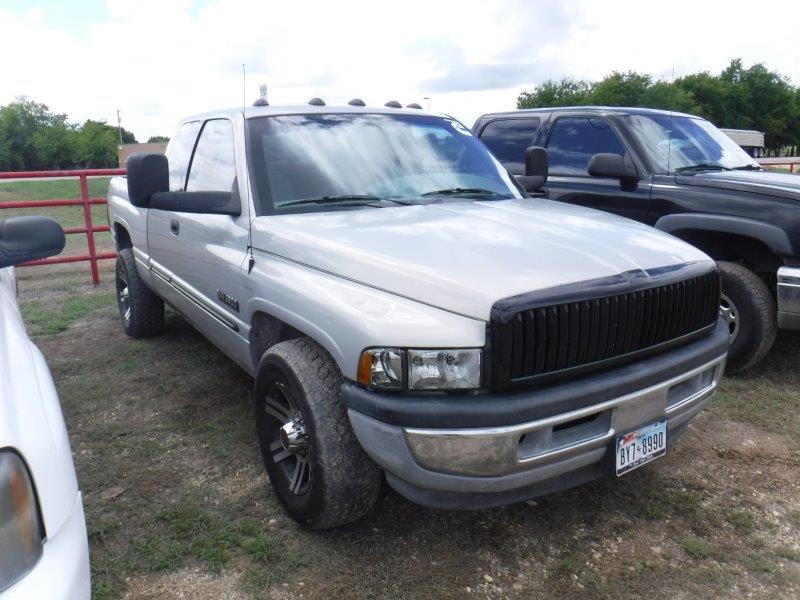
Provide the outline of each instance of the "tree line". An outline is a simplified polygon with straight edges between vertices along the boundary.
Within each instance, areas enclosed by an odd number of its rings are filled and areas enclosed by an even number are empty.
[[[103,121],[88,120],[81,124],[70,123],[66,115],[51,112],[47,105],[21,97],[15,101],[0,107],[0,171],[43,170],[81,168],[109,168],[118,166],[118,146],[121,132],[122,143],[137,143],[136,138],[132,132],[109,125]],[[168,141],[162,136],[154,136],[150,141]]]
[[[796,155],[800,144],[800,87],[794,87],[786,77],[760,63],[745,69],[740,59],[735,59],[718,75],[705,71],[680,77],[670,81],[655,79],[649,75],[635,72],[613,72],[602,80],[595,82],[565,78],[559,81],[548,80],[529,91],[523,91],[518,98],[517,108],[530,108],[586,105],[609,106],[635,106],[671,110],[703,116],[721,128],[747,129],[765,132],[765,144],[770,153]]]

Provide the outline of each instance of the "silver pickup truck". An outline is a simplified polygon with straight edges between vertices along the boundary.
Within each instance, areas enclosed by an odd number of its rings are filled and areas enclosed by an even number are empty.
[[[124,330],[133,338],[157,334],[163,322],[165,301],[254,378],[256,425],[267,474],[290,515],[311,528],[326,528],[353,521],[371,510],[384,475],[398,493],[424,506],[477,509],[513,503],[606,476],[618,476],[660,456],[711,398],[723,371],[730,334],[718,315],[720,283],[715,263],[694,247],[646,226],[602,212],[528,196],[547,179],[547,155],[542,149],[529,149],[525,175],[513,178],[470,131],[456,120],[391,103],[377,109],[353,104],[333,109],[316,100],[308,106],[251,108],[211,112],[183,120],[165,155],[135,155],[128,160],[128,178],[113,178],[109,190],[109,222],[119,251],[116,286]]]

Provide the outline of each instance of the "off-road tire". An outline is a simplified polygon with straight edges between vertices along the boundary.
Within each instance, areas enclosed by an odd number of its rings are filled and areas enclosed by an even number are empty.
[[[750,368],[763,358],[773,346],[777,332],[776,300],[766,284],[759,276],[740,264],[722,261],[718,263],[722,281],[722,292],[735,306],[738,313],[739,331],[729,350],[726,370],[727,374],[735,374]]]
[[[340,399],[341,375],[335,363],[325,350],[308,338],[299,338],[278,343],[267,350],[260,361],[257,372],[255,400],[257,432],[265,467],[277,496],[291,517],[310,529],[327,529],[355,521],[371,511],[379,494],[382,477],[381,471],[360,446],[350,425],[345,406]],[[290,394],[304,424],[308,449],[306,455],[310,469],[310,477],[305,491],[300,494],[292,492],[285,473],[274,459],[275,427],[279,420],[266,411],[267,391],[279,382]]]
[[[164,318],[164,301],[148,288],[141,279],[137,270],[132,248],[126,248],[119,251],[117,259],[115,272],[117,301],[124,330],[131,338],[143,338],[152,336],[160,332],[163,326]],[[122,294],[124,285],[127,285],[130,314],[126,319],[127,310],[123,303]]]

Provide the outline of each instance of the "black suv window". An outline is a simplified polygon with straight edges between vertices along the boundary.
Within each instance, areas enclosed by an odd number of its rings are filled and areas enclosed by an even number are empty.
[[[230,121],[223,119],[215,119],[206,122],[201,133],[191,164],[187,184],[186,191],[231,191],[236,174],[233,135],[233,129]]]
[[[524,174],[525,154],[526,149],[531,145],[540,122],[540,118],[515,118],[490,121],[483,130],[480,135],[481,140],[512,174]]]
[[[616,153],[624,156],[626,152],[625,148],[609,125],[604,119],[592,117],[562,117],[557,120],[550,134],[547,146],[549,158],[549,165],[550,173],[557,175],[565,175],[584,176],[588,175],[588,165],[593,155],[599,153]]]
[[[200,120],[183,124],[179,129],[177,133],[170,143],[169,150],[167,154],[169,163],[169,179],[170,183],[169,187],[171,191],[180,191],[184,189],[186,174],[188,170],[189,161],[194,147],[201,124]]]

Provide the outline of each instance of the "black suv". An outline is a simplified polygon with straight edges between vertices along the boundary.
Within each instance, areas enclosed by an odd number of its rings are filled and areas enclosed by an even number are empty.
[[[547,148],[549,156],[549,177],[542,193],[551,199],[591,207],[634,219],[670,233],[695,245],[718,261],[723,280],[722,313],[730,325],[731,340],[727,371],[736,373],[753,365],[771,349],[778,327],[800,330],[800,176],[767,172],[709,121],[692,115],[640,108],[569,107],[536,109],[483,115],[472,129],[513,175],[525,176],[526,150],[533,145]]]

